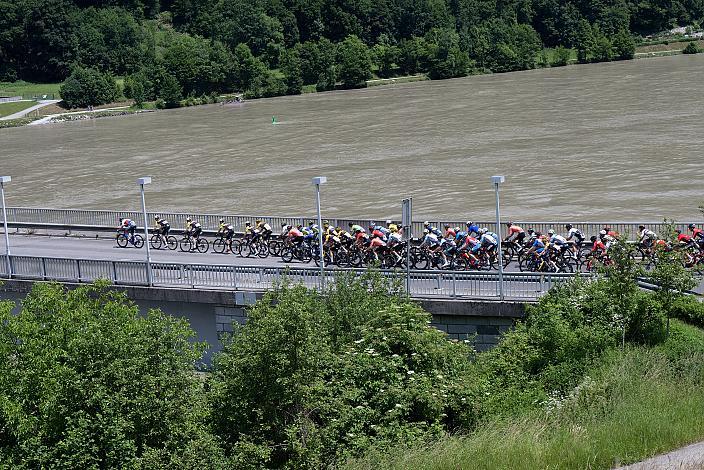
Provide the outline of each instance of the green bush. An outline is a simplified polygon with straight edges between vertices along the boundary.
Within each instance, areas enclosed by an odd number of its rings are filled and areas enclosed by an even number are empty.
[[[0,466],[4,468],[37,468],[50,467],[73,468],[167,468],[170,462],[178,461],[188,449],[207,448],[212,454],[191,455],[195,468],[220,455],[219,445],[205,427],[205,403],[202,383],[194,373],[194,367],[204,351],[204,344],[192,341],[195,335],[186,321],[153,310],[143,317],[124,294],[109,290],[105,283],[68,290],[57,284],[35,284],[16,315],[12,313],[13,303],[0,302],[0,421],[2,425],[0,444]]]
[[[696,326],[704,328],[704,304],[695,297],[693,296],[683,296],[673,302],[670,312],[671,316]]]
[[[94,69],[76,67],[71,74],[64,82],[60,88],[60,93],[63,100],[69,108],[85,107],[105,104],[115,101],[119,95],[119,91],[116,83],[113,77]]]
[[[683,54],[697,54],[702,52],[702,49],[698,46],[696,42],[689,42],[689,44],[682,50]]]
[[[562,46],[558,46],[558,47],[554,49],[553,56],[552,60],[550,64],[553,67],[566,66],[569,62],[571,58],[571,50],[566,48]]]

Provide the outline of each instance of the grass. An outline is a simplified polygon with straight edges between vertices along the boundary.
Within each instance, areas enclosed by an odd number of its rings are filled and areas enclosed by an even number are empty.
[[[478,431],[467,437],[448,437],[425,448],[415,449],[393,449],[389,455],[381,452],[367,455],[365,459],[350,463],[350,468],[365,469],[389,468],[458,469],[550,468],[559,469],[586,468],[608,468],[641,460],[704,439],[704,331],[673,320],[670,340],[655,348],[635,348],[607,353],[601,362],[569,397],[555,400],[551,409],[544,408],[527,416],[484,424]]]
[[[17,102],[0,103],[0,117],[5,117],[18,112],[26,109],[37,104],[37,101],[15,101]]]
[[[13,96],[17,95],[30,96],[39,96],[47,94],[54,94],[54,99],[59,99],[59,89],[62,83],[33,83],[22,81],[17,81],[13,82],[0,82],[0,95],[9,95]]]

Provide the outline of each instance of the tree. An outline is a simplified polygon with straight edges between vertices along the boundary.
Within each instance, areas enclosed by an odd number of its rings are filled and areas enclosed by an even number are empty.
[[[634,58],[636,47],[635,41],[629,32],[625,29],[621,29],[612,39],[612,43],[615,56],[619,60],[627,60]]]
[[[266,66],[258,59],[254,56],[246,44],[240,44],[234,49],[233,60],[233,74],[235,87],[244,91],[252,91],[257,96],[259,96],[261,84],[267,71]]]
[[[575,39],[575,47],[577,51],[577,58],[579,63],[585,63],[591,60],[594,54],[596,47],[596,42],[591,25],[584,19],[580,19]]]
[[[149,80],[144,72],[139,72],[125,78],[123,94],[126,97],[134,100],[137,106],[141,106],[146,101],[153,98],[154,93],[153,89],[154,87],[153,83]]]
[[[205,39],[181,34],[174,36],[164,53],[162,63],[166,70],[178,80],[184,94],[189,95],[198,95],[207,94],[225,88],[225,80],[231,74],[232,66],[232,59],[229,53],[221,43],[209,41]]]
[[[166,107],[171,108],[180,107],[180,101],[183,96],[181,86],[178,81],[173,75],[166,73],[163,77],[160,87],[157,93],[158,98],[164,101]]]
[[[566,48],[559,46],[553,50],[553,58],[550,64],[552,67],[566,66],[571,58],[571,50]]]
[[[685,54],[697,54],[703,51],[702,50],[696,43],[697,42],[689,42],[687,46],[683,49],[682,53]]]
[[[424,38],[414,37],[402,42],[400,46],[399,60],[399,64],[402,74],[415,74],[421,71],[427,70],[429,58],[428,46]]]
[[[597,62],[604,62],[613,60],[614,56],[614,50],[611,42],[607,36],[602,32],[598,26],[594,25],[592,29],[595,40],[593,52],[593,60]]]
[[[118,88],[112,76],[97,71],[99,70],[76,67],[71,74],[64,82],[60,88],[60,93],[64,101],[69,108],[84,107],[91,105],[99,105],[114,102],[118,95]]]
[[[0,420],[3,430],[0,442],[0,466],[15,468],[61,467],[66,468],[165,468],[190,454],[188,449],[201,448],[212,455],[200,455],[194,468],[215,460],[226,465],[219,444],[205,427],[205,404],[202,384],[194,373],[194,367],[201,357],[205,344],[192,342],[195,335],[185,320],[177,319],[155,310],[143,317],[124,294],[113,290],[104,282],[71,290],[56,284],[36,284],[24,300],[19,314],[12,314],[13,303],[0,302],[0,394],[3,398]]]
[[[400,49],[396,46],[383,43],[379,43],[374,46],[372,50],[372,56],[374,57],[374,61],[378,69],[378,75],[385,78],[391,77],[394,72],[394,68],[398,62],[400,57]]]
[[[297,49],[290,49],[285,51],[281,59],[281,71],[284,75],[284,79],[286,87],[286,94],[301,94],[302,91],[303,81],[302,62]]]
[[[470,67],[470,62],[468,54],[460,49],[459,44],[459,35],[451,29],[433,29],[426,36],[426,42],[428,45],[428,54],[429,58],[428,69],[430,79],[442,79],[465,76],[468,72]]]
[[[352,35],[347,37],[338,47],[338,76],[344,87],[349,88],[361,87],[365,86],[367,80],[371,78],[372,63],[369,50],[365,44],[356,36]]]

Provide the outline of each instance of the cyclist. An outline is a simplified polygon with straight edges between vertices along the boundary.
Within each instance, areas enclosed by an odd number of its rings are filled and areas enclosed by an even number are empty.
[[[692,233],[692,239],[693,239],[699,244],[700,248],[704,248],[704,230],[700,229],[695,226],[695,224],[689,224],[688,228]]]
[[[640,246],[644,248],[649,252],[654,245],[658,235],[654,232],[648,229],[643,225],[639,225],[639,242]]]
[[[217,233],[219,236],[223,237],[227,229],[227,224],[226,224],[224,219],[220,217],[219,221],[219,225]]]
[[[377,237],[381,239],[386,243],[388,240],[387,232],[386,234],[383,230],[379,230],[384,227],[376,226],[372,226],[374,227],[370,227],[370,230],[372,237]],[[388,229],[383,228],[387,231],[388,233]]]
[[[571,224],[566,224],[565,228],[567,231],[567,235],[565,238],[570,244],[570,248],[573,253],[573,258],[576,258],[578,248],[580,248],[585,238],[582,232]]]
[[[602,239],[596,236],[592,236],[591,235],[590,240],[592,242],[591,253],[594,254],[602,254],[606,253],[607,249],[607,248]]]
[[[232,243],[234,236],[235,233],[234,226],[230,224],[228,224],[224,227],[224,231],[222,235],[225,240],[226,244],[230,251],[232,251]]]
[[[191,226],[190,233],[190,237],[196,240],[196,241],[199,240],[200,236],[202,232],[202,228],[201,224],[197,221],[191,221],[190,228]],[[192,249],[195,249],[195,245],[194,248]]]
[[[258,233],[249,221],[245,221],[244,234],[244,238],[245,240],[250,242],[250,243],[254,241]]]
[[[360,231],[364,232],[364,231],[363,227],[357,224],[351,222],[349,223],[350,231],[350,232],[354,234]]]
[[[495,233],[491,232],[486,228],[481,228],[479,231],[480,236],[479,241],[480,245],[489,253],[493,253],[497,249],[498,245],[498,237]]]
[[[379,262],[378,250],[385,248],[387,245],[385,241],[379,236],[372,235],[372,236],[367,249],[371,251],[374,255],[375,260]],[[373,232],[378,232],[378,229]]]
[[[446,224],[444,226],[445,232],[444,236],[449,239],[451,239],[450,238],[454,240],[456,233],[455,229],[450,226],[452,225]]]
[[[448,264],[446,256],[444,252],[441,248],[440,237],[435,233],[430,231],[427,227],[424,231],[424,237],[422,242],[419,248],[421,249],[427,247],[429,252],[434,253],[440,253],[443,259],[443,264],[446,265]]]
[[[256,230],[258,230],[263,240],[267,241],[270,239],[273,232],[271,226],[267,223],[261,220],[256,220]]]
[[[507,222],[508,232],[507,236],[504,239],[505,242],[510,242],[515,241],[518,245],[522,243],[526,236],[526,233],[523,228],[517,225],[512,222]]]
[[[462,247],[465,243],[465,242],[469,235],[467,231],[464,231],[460,230],[460,227],[455,227],[455,241],[458,247]]]
[[[693,238],[689,235],[683,233],[678,229],[675,231],[677,235],[677,240],[679,243],[681,247],[697,247],[698,249],[698,245],[694,242]]]
[[[164,245],[167,245],[167,237],[169,233],[170,229],[170,224],[166,220],[161,218],[157,215],[155,215],[155,231],[161,239]]]
[[[193,222],[191,218],[189,216],[186,220],[185,224],[184,233],[187,235],[185,236],[190,236],[190,235],[192,228],[192,224]]]
[[[286,243],[291,244],[295,243],[298,247],[302,244],[304,237],[304,233],[299,229],[300,225],[296,227],[293,227],[290,225],[285,226],[285,231],[282,235],[286,238]]]
[[[387,227],[391,233],[396,233],[400,231],[400,229],[398,225],[394,223],[390,220],[387,220],[386,223]]]
[[[549,228],[548,233],[550,247],[557,253],[561,255],[566,251],[569,246],[567,240],[563,236],[555,234],[555,230]]]
[[[425,220],[424,225],[425,229],[434,234],[439,238],[442,237],[442,232],[436,227],[431,225],[430,222],[426,221]]]
[[[549,254],[549,250],[545,243],[541,232],[535,232],[535,238],[530,248],[527,252],[527,255],[530,255],[531,253],[535,253],[538,259],[548,264],[554,271],[558,271],[556,264],[550,259]]]
[[[467,221],[466,223],[467,231],[469,235],[479,236],[479,230],[480,230],[479,226],[472,221]]]
[[[374,233],[375,231],[380,233],[383,234],[384,241],[386,241],[389,233],[390,235],[390,230],[382,225],[378,225],[373,222],[371,222],[369,228],[370,233]]]
[[[134,235],[137,227],[136,223],[132,220],[128,218],[122,219],[121,217],[120,222],[120,226],[117,230],[121,230],[123,234],[127,235],[129,232],[129,241],[134,243]]]

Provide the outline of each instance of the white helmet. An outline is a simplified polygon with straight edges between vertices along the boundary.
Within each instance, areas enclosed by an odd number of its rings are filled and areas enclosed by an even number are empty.
[[[606,230],[604,230],[602,229],[599,233],[601,233],[599,234],[603,236],[608,234],[607,233]]]
[[[425,234],[429,234],[430,233],[429,229],[424,229],[423,233]]]
[[[387,226],[388,225],[391,225],[392,224],[392,220],[390,219],[386,221]]]
[[[547,233],[549,234],[547,235],[551,235],[551,236],[555,234],[555,231],[553,229],[549,229]]]
[[[483,227],[479,229],[479,234],[485,234],[488,230],[487,228]]]
[[[430,223],[429,221],[425,221],[424,220],[423,225],[427,227],[428,225],[429,227]]]

